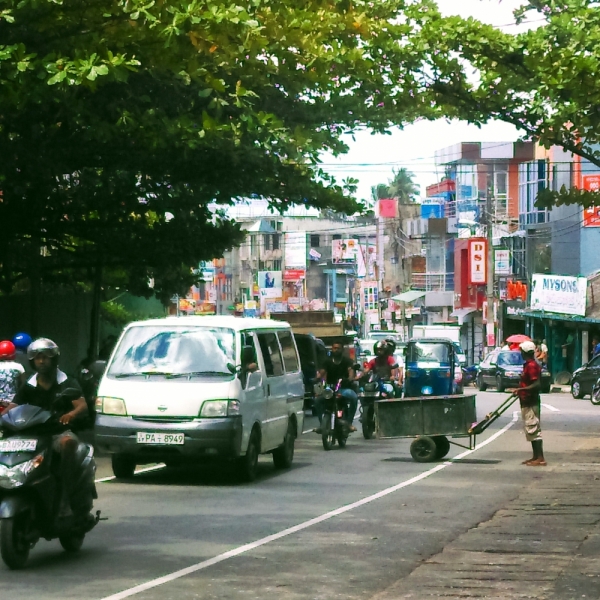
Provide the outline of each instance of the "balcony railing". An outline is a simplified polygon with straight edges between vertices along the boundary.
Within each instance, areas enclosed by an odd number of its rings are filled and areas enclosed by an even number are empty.
[[[454,291],[454,273],[412,273],[412,289],[426,291]]]

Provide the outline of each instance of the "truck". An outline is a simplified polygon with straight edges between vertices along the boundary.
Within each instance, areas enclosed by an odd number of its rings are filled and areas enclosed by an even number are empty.
[[[321,387],[317,379],[318,372],[322,367],[324,362],[333,343],[338,342],[346,344],[346,354],[355,361],[354,336],[345,334],[344,323],[336,321],[333,311],[304,311],[302,312],[273,312],[269,314],[271,319],[288,322],[291,326],[299,353],[302,372],[304,377],[305,391],[304,403],[305,409],[312,408],[316,396],[320,393]]]
[[[439,324],[427,325],[417,325],[413,326],[412,338],[441,338],[450,339],[454,344],[461,366],[466,366],[467,361],[466,356],[460,344],[460,326],[452,323],[437,323]]]

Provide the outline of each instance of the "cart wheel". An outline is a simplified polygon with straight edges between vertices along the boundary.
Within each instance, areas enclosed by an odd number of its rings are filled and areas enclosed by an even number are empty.
[[[423,463],[428,462],[432,462],[437,457],[437,447],[433,438],[426,436],[416,438],[411,444],[410,449],[411,455],[415,461]]]
[[[450,443],[448,439],[444,436],[434,436],[433,439],[437,449],[437,458],[441,459],[445,457],[448,453],[450,449]]]

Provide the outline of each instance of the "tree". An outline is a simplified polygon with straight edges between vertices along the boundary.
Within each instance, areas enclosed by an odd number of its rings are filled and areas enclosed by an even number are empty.
[[[375,203],[378,199],[396,198],[404,202],[410,201],[414,201],[414,196],[420,193],[419,187],[413,181],[415,175],[411,172],[404,168],[400,168],[397,170],[393,170],[393,177],[389,179],[387,184],[379,184],[372,186],[371,191],[372,199]]]
[[[438,94],[437,102],[459,112],[463,118],[478,124],[495,118],[517,126],[526,138],[537,140],[547,148],[556,145],[600,167],[600,83],[596,75],[600,70],[600,12],[595,4],[586,0],[531,0],[515,13],[518,20],[542,21],[541,25],[523,33],[509,34],[474,20],[452,17],[427,21],[425,34],[440,54],[454,56],[455,72],[448,76],[437,70],[432,70],[432,83]],[[599,196],[577,190],[554,192],[548,190],[539,196],[539,204],[547,206],[563,202],[587,205],[599,202]]]

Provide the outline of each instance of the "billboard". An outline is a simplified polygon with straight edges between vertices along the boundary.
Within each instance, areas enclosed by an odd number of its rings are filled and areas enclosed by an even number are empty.
[[[494,257],[494,271],[496,275],[510,275],[512,270],[511,268],[510,251],[507,249],[499,249],[495,250]]]
[[[592,206],[583,209],[583,227],[600,227],[600,206]],[[583,189],[593,192],[600,192],[600,174],[594,175],[583,175],[582,179],[583,181]]]
[[[531,309],[571,315],[585,316],[587,287],[587,278],[555,275],[536,274],[532,275],[531,293]]]
[[[286,269],[306,269],[307,247],[307,235],[305,231],[294,231],[284,233],[284,262]]]
[[[487,241],[484,239],[478,239],[474,238],[469,240],[468,249],[469,271],[469,284],[487,284]]]
[[[333,240],[332,245],[332,264],[355,264],[359,248],[359,241],[354,239],[339,239],[337,240]]]
[[[258,271],[258,285],[259,289],[279,288],[280,290],[283,286],[283,277],[281,271]]]

